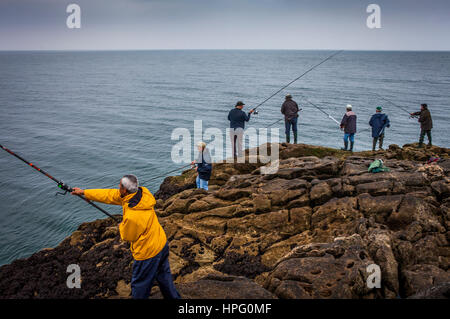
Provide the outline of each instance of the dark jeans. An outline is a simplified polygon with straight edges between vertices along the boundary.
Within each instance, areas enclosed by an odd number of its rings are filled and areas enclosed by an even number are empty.
[[[432,143],[431,130],[421,130],[419,142],[419,145],[422,145],[423,143],[425,134],[426,134],[428,139],[429,145],[433,144]]]
[[[169,255],[169,247],[167,242],[166,244],[160,253],[153,257],[146,260],[134,260],[131,283],[132,295],[133,299],[146,299],[149,297],[155,278],[158,283],[163,297],[167,299],[179,299],[181,298],[174,285],[168,259]]]
[[[293,134],[297,133],[297,124],[298,118],[296,117],[290,120],[286,120],[285,118],[285,133],[287,136],[290,135],[290,132],[292,126],[292,131],[295,133]]]

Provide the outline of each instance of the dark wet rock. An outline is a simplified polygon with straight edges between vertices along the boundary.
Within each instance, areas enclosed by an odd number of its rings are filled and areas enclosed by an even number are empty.
[[[369,258],[364,244],[359,235],[341,238],[329,244],[312,244],[299,246],[295,248],[287,255],[281,258],[275,268],[269,275],[264,287],[280,298],[296,299],[301,298],[371,298],[375,297],[375,292],[366,285],[367,276],[366,267],[374,262]]]
[[[408,267],[402,270],[401,279],[403,283],[404,294],[407,296],[411,296],[418,292],[428,289],[432,288],[433,286],[442,284],[450,282],[450,274],[436,266],[425,264],[416,264],[416,265]]]
[[[450,282],[446,282],[421,291],[409,297],[409,299],[450,299]]]
[[[177,285],[177,289],[183,299],[276,299],[276,296],[257,284],[253,281],[241,276],[219,276],[209,275],[195,282],[183,283]],[[151,297],[153,299],[161,299],[162,295],[158,289]]]

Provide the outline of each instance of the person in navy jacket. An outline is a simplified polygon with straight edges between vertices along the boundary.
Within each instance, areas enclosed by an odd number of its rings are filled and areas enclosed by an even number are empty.
[[[369,124],[372,128],[372,132],[373,144],[372,151],[375,151],[376,146],[378,139],[379,141],[379,149],[382,150],[383,142],[385,135],[385,127],[389,128],[390,126],[390,122],[387,115],[383,113],[382,112],[382,108],[383,107],[379,106],[376,109],[376,113],[372,116],[369,122]]]

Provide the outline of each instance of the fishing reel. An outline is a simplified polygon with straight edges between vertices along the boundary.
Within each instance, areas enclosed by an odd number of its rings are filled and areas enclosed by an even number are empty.
[[[253,113],[254,115],[258,115],[260,113],[256,110],[254,110]]]
[[[72,192],[73,190],[73,189],[63,182],[62,181],[58,183],[58,187],[64,191],[65,192],[57,192],[55,195],[55,196],[60,195],[65,195],[69,192]]]

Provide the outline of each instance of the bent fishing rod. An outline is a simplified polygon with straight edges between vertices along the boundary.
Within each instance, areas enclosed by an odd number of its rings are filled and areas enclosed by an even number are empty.
[[[388,99],[384,97],[379,94],[373,92],[372,94],[373,94],[384,100],[388,102],[392,105],[407,113],[408,113],[408,116],[409,114],[412,119],[415,116],[412,116],[410,112],[404,108],[400,106]]]
[[[22,157],[14,152],[5,147],[1,145],[0,144],[0,148],[1,148],[10,154],[22,161],[47,177],[57,183],[57,185],[60,189],[64,191],[64,193],[56,193],[55,195],[61,194],[64,195],[68,193],[66,192],[72,192],[73,190],[72,188],[62,181],[55,178],[48,173]],[[77,195],[77,196],[85,201],[85,202],[94,207],[106,215],[112,218],[117,222],[120,222],[117,218],[112,215],[97,205],[93,203],[81,195]]]
[[[274,93],[259,104],[254,108],[252,109],[255,110],[262,105],[268,101],[280,92],[292,84],[297,81],[310,72],[321,65],[335,56],[339,54],[345,50],[341,50],[339,51],[334,53],[323,60],[319,63],[315,65],[293,80]]]

